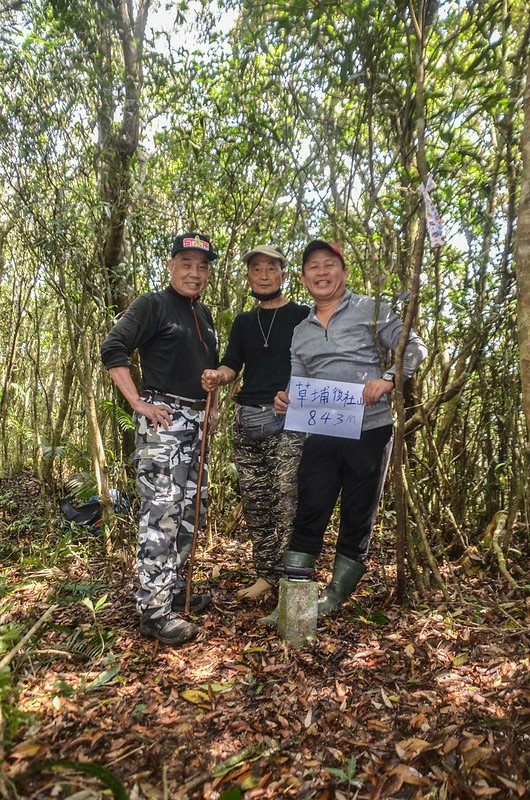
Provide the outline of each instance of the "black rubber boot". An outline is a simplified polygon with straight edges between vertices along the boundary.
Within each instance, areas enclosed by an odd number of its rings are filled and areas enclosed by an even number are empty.
[[[331,580],[324,590],[318,602],[318,616],[328,615],[339,608],[342,604],[351,594],[366,571],[366,565],[362,562],[356,561],[338,553],[336,553],[333,571],[333,575]]]
[[[312,568],[315,564],[316,556],[311,554],[295,551],[285,550],[282,561],[283,566],[302,567]],[[278,603],[273,611],[268,615],[257,620],[258,624],[265,626],[276,627],[278,620]]]

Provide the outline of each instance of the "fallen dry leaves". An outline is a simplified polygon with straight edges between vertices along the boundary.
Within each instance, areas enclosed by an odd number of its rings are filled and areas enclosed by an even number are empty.
[[[121,781],[130,800],[152,800],[231,797],[254,798],[298,797],[327,800],[357,797],[361,800],[431,800],[528,797],[529,780],[530,723],[529,637],[523,614],[524,599],[506,585],[501,599],[498,586],[484,575],[468,580],[468,605],[450,609],[437,594],[403,610],[376,585],[382,565],[374,561],[357,597],[358,606],[345,606],[338,616],[321,624],[317,643],[300,652],[291,652],[272,632],[257,626],[256,621],[272,603],[240,605],[233,598],[246,571],[247,545],[234,539],[198,556],[201,577],[210,582],[214,602],[202,619],[202,632],[196,641],[175,651],[140,637],[132,599],[133,571],[98,558],[62,564],[58,573],[31,576],[14,564],[7,573],[7,585],[19,584],[6,620],[26,631],[52,601],[60,606],[37,637],[13,662],[13,700],[22,714],[17,732],[6,745],[2,791],[19,798],[97,798],[110,796],[96,779],[80,778],[67,770],[27,772],[51,758],[106,766]],[[109,605],[99,612],[97,632],[88,609],[65,591],[75,581],[95,582],[95,577],[104,584],[95,597],[108,593]]]

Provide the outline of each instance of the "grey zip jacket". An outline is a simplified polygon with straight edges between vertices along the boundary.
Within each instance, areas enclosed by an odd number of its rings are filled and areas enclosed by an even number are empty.
[[[325,329],[317,317],[315,306],[311,310],[309,316],[295,328],[291,346],[291,376],[315,378],[362,384],[370,380],[382,378],[382,370],[373,333],[376,310],[376,299],[363,295],[353,294],[347,290]],[[387,304],[379,302],[376,329],[386,364],[388,360],[388,351],[396,349],[403,329],[403,322]],[[404,356],[403,370],[405,379],[411,377],[426,356],[428,351],[420,337],[411,330]],[[393,424],[388,396],[384,395],[376,405],[365,407],[362,431]],[[395,365],[385,370],[395,373]]]

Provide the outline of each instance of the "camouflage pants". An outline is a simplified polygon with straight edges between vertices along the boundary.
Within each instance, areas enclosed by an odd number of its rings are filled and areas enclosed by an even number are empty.
[[[173,594],[179,591],[184,584],[182,569],[189,555],[193,535],[199,461],[204,413],[181,407],[174,407],[169,432],[159,426],[156,432],[146,417],[135,415],[136,448],[134,454],[137,476],[136,483],[141,502],[139,518],[138,562],[140,588],[135,596],[139,613],[146,613],[153,618],[163,616],[170,611]],[[201,490],[200,526],[203,522],[207,499],[207,466],[205,462]]]
[[[292,525],[297,503],[297,475],[305,434],[287,431],[260,441],[251,441],[239,429],[234,420],[233,433],[234,458],[238,473],[243,510],[253,549],[253,560],[257,575],[275,586],[279,577],[273,569],[280,563],[292,532]]]

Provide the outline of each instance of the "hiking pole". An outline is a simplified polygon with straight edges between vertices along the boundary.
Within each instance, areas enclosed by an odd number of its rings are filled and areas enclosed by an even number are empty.
[[[203,432],[200,451],[200,455],[197,482],[197,491],[195,507],[194,529],[191,548],[189,556],[188,569],[186,583],[186,592],[184,613],[189,614],[190,606],[192,579],[195,553],[197,542],[199,529],[200,509],[202,490],[202,478],[204,469],[206,450],[208,436],[209,418],[213,396],[213,392],[209,391],[207,396],[203,426]]]

